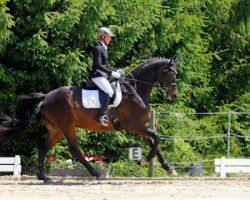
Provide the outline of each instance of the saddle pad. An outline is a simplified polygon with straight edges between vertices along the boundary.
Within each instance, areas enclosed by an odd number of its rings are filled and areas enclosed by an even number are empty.
[[[98,90],[88,90],[82,89],[82,101],[83,107],[88,108],[100,108],[101,106],[101,104],[99,98],[99,94]],[[120,84],[117,84],[116,93],[116,97],[114,101],[113,100],[113,104],[109,105],[109,107],[117,107],[121,102],[122,98],[122,94]]]
[[[100,108],[101,105],[99,99],[99,95],[98,90],[88,90],[82,89],[82,103],[85,108]]]

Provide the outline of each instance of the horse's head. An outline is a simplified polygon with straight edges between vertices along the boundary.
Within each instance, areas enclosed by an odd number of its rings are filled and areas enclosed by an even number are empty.
[[[164,62],[164,66],[160,68],[156,74],[156,80],[167,93],[170,100],[171,100],[177,97],[178,96],[176,80],[176,76],[177,72],[176,67],[177,61],[179,60],[179,56],[175,56],[169,60],[166,60],[166,62]]]
[[[177,97],[177,93],[176,76],[177,72],[176,67],[177,61],[179,60],[179,56],[174,56],[173,58],[169,59],[161,58],[157,58],[151,59],[143,63],[138,65],[135,69],[130,72],[129,75],[133,77],[131,79],[127,77],[126,80],[130,80],[131,84],[136,86],[138,94],[139,93],[144,93],[143,95],[147,94],[149,95],[151,91],[151,90],[155,83],[159,83],[164,90],[168,93],[169,97],[169,99],[173,99]]]

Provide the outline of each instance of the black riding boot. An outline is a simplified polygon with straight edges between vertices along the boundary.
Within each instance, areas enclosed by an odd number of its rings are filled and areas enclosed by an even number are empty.
[[[108,118],[107,114],[108,108],[110,101],[110,96],[107,94],[105,94],[103,101],[101,105],[101,109],[99,118],[98,119],[98,123],[104,126],[108,126],[109,121]]]

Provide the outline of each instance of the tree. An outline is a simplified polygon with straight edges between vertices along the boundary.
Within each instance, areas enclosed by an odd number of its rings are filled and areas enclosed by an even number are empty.
[[[127,71],[131,70],[138,64],[152,57],[170,57],[177,53],[182,57],[177,66],[179,97],[176,101],[170,102],[163,91],[159,88],[154,88],[151,99],[152,108],[163,111],[183,112],[244,111],[249,111],[250,77],[249,57],[250,3],[246,0],[211,0],[203,1],[181,0],[133,0],[129,1],[119,0],[8,0],[0,0],[0,110],[9,113],[13,111],[19,95],[37,91],[47,92],[64,85],[80,85],[85,79],[92,64],[92,58],[91,51],[97,40],[97,32],[99,27],[108,26],[114,31],[116,36],[109,47],[110,65],[116,68],[123,68]],[[225,134],[227,130],[224,120],[216,116],[160,116],[158,120],[158,130],[163,134],[183,137],[205,135]],[[85,152],[91,149],[91,153],[113,155],[117,157],[108,156],[107,161],[116,161],[120,159],[126,159],[126,149],[132,144],[145,146],[138,138],[120,132],[109,134],[100,134],[83,130],[78,130],[81,146],[86,146]],[[161,146],[166,156],[170,159],[192,161],[204,158],[211,159],[210,155],[214,154],[219,156],[225,153],[227,140],[219,138],[212,141],[164,141]],[[249,156],[249,141],[243,138],[249,136],[249,115],[233,117],[232,128],[235,134],[243,136],[232,141],[232,153],[236,155]],[[17,151],[21,152],[23,146],[32,147],[38,144],[38,134],[42,138],[46,131],[39,127],[32,126],[27,129],[28,139],[24,137],[11,141],[1,143],[0,154]],[[66,143],[63,141],[55,151],[63,157],[68,158],[64,148]],[[103,150],[95,146],[96,141],[101,138]],[[22,152],[30,152],[29,147]]]

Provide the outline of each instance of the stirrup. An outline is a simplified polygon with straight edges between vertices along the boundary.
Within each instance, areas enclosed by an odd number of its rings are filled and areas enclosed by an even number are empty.
[[[107,115],[102,115],[104,116],[100,116],[98,119],[98,123],[104,126],[108,126],[109,122]]]

